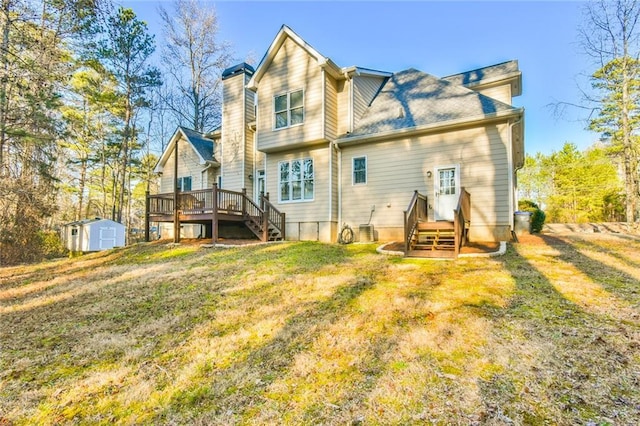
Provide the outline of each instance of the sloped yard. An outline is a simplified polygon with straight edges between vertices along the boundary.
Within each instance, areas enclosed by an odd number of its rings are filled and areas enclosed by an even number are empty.
[[[0,425],[14,424],[472,424],[640,424],[640,241],[623,235],[573,234],[565,236],[533,237],[509,247],[505,257],[447,261],[407,260],[380,256],[371,245],[338,246],[315,243],[288,243],[217,249],[153,244],[32,266],[0,269]]]

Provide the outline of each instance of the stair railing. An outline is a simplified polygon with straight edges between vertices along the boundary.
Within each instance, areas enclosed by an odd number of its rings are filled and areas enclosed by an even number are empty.
[[[405,254],[408,253],[411,247],[411,242],[416,231],[419,221],[427,221],[427,208],[428,204],[426,195],[422,195],[416,189],[407,208],[404,212],[404,236]]]
[[[264,212],[265,212],[264,227],[263,232],[265,232],[265,236],[267,236],[271,226],[276,231],[280,233],[282,240],[284,240],[286,236],[285,231],[286,216],[284,212],[280,212],[269,200],[269,193],[260,195],[260,203]]]

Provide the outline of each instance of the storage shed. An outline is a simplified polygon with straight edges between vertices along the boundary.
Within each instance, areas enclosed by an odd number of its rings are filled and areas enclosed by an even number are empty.
[[[117,247],[121,247],[125,245],[125,226],[120,223],[107,219],[97,218],[71,222],[63,225],[62,237],[66,248],[71,251],[80,252],[88,252],[105,250]]]

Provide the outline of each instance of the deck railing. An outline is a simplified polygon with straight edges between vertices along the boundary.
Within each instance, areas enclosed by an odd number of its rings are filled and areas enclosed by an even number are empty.
[[[245,220],[253,222],[260,228],[262,233],[261,237],[267,238],[269,229],[279,233],[284,240],[285,233],[285,214],[281,212],[268,200],[268,196],[261,196],[260,206],[247,196],[246,189],[241,192],[219,189],[215,184],[212,188],[181,192],[177,194],[179,215],[212,215],[216,217],[220,214],[239,216]],[[147,221],[153,221],[154,217],[175,215],[174,204],[174,193],[165,193],[152,195],[147,194]]]
[[[416,231],[419,222],[422,221],[427,220],[427,215],[428,201],[426,195],[422,195],[416,189],[407,209],[404,213],[404,235],[405,253],[409,253],[411,242]]]

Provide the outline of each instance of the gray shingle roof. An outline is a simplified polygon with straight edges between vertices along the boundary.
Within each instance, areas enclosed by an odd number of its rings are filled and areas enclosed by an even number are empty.
[[[493,113],[516,109],[509,105],[466,88],[414,69],[409,69],[393,74],[388,80],[363,116],[354,130],[349,136],[369,135],[391,131],[434,124],[444,122],[482,116]]]
[[[213,160],[214,149],[214,145],[212,140],[205,138],[204,135],[198,132],[181,126],[180,128],[184,135],[194,148],[204,160]]]
[[[444,77],[442,79],[458,85],[472,85],[481,81],[482,80],[488,80],[502,76],[519,72],[518,62],[515,60],[510,61],[465,72]]]

